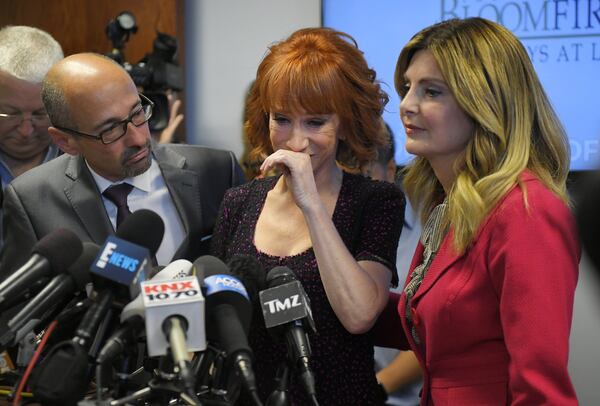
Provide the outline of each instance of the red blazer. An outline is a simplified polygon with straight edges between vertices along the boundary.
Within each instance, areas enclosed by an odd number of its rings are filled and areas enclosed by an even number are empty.
[[[524,206],[522,189],[514,186],[485,220],[472,245],[463,255],[456,255],[451,247],[452,229],[448,233],[412,301],[410,310],[422,345],[416,345],[406,325],[405,310],[406,300],[404,295],[395,298],[405,335],[396,340],[396,347],[405,347],[407,338],[411,349],[417,354],[424,371],[424,384],[421,405],[577,405],[577,399],[567,371],[569,338],[580,251],[574,220],[569,209],[528,171],[520,177],[526,188],[529,210]],[[423,246],[419,243],[410,270],[422,261]],[[389,311],[384,316],[388,338],[390,329],[398,320],[389,319]]]

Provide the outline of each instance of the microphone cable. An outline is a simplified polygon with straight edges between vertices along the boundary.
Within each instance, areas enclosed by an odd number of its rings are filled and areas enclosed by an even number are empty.
[[[49,338],[55,329],[58,324],[58,320],[54,320],[48,327],[44,333],[42,339],[28,365],[19,383],[13,402],[13,406],[19,406],[24,388],[31,373]]]
[[[277,384],[275,389],[273,391],[269,396],[265,405],[268,406],[290,406],[290,401],[288,393],[290,377],[290,370],[289,365],[284,361],[278,368],[275,380]]]

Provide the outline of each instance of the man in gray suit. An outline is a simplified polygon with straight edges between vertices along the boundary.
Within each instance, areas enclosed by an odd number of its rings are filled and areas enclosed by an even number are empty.
[[[26,173],[11,183],[4,192],[4,246],[0,256],[0,281],[28,259],[32,247],[41,237],[60,227],[71,229],[83,240],[102,244],[108,235],[113,233],[117,223],[118,206],[108,198],[106,192],[111,187],[126,182],[130,191],[126,198],[130,211],[145,208],[156,211],[165,221],[165,235],[157,253],[158,264],[165,265],[175,258],[193,259],[206,253],[219,206],[225,190],[244,181],[242,173],[233,153],[188,145],[153,145],[147,122],[152,113],[152,103],[138,92],[135,85],[125,70],[115,62],[103,56],[89,53],[72,55],[55,64],[44,80],[42,90],[43,101],[52,123],[49,132],[53,140],[66,154]]]

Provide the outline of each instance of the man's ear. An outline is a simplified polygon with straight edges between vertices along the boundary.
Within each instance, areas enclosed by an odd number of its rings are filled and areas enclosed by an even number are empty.
[[[77,144],[72,136],[54,127],[50,126],[48,129],[48,132],[54,143],[64,152],[70,155],[79,155],[79,148]]]

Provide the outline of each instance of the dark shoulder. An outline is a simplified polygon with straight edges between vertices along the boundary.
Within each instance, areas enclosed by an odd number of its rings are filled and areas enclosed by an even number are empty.
[[[181,144],[159,144],[154,146],[155,155],[160,159],[165,159],[171,161],[175,161],[184,157],[187,161],[209,164],[217,162],[231,162],[234,154],[230,151],[222,150],[199,145]]]
[[[344,175],[344,180],[347,184],[347,189],[355,193],[358,193],[365,198],[369,199],[373,198],[385,200],[392,199],[399,199],[404,205],[404,195],[400,188],[394,184],[389,182],[374,180],[359,174],[353,174],[345,172]]]
[[[270,178],[259,179],[255,179],[243,184],[228,189],[225,194],[224,200],[229,205],[235,207],[246,201],[252,195],[257,195],[265,193],[273,187],[277,180],[277,177],[268,177]]]
[[[161,168],[171,167],[176,169],[191,170],[197,174],[201,183],[214,186],[218,189],[231,187],[246,182],[242,171],[233,152],[224,150],[216,149],[198,145],[178,144],[154,144],[153,149],[154,155]]]

